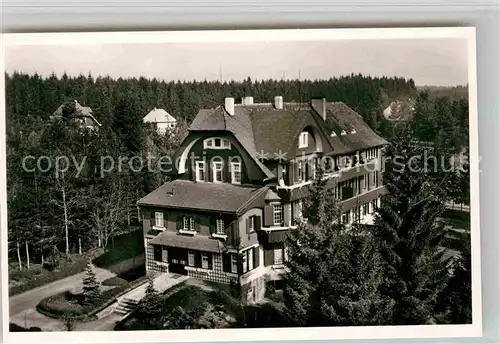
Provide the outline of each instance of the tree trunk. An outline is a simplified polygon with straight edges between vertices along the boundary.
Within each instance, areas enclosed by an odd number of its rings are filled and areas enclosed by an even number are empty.
[[[44,265],[44,258],[43,249],[41,252],[41,262],[43,268]]]
[[[82,255],[82,246],[81,237],[79,237],[78,240],[78,245],[79,255]]]
[[[20,246],[18,240],[16,243],[17,250],[17,254],[19,267],[20,272],[22,269],[22,263],[20,251]]]
[[[128,226],[130,226],[131,220],[131,213],[130,208],[131,207],[127,206],[127,222]]]
[[[30,269],[30,261],[29,250],[29,246],[27,241],[25,241],[26,256],[27,262],[27,268]]]
[[[98,230],[98,247],[101,248],[102,246],[102,234],[101,230]]]
[[[66,198],[65,187],[62,188],[63,204],[64,213],[65,229],[65,242],[66,246],[65,251],[67,259],[69,256],[69,238],[68,221],[67,206],[66,202]]]

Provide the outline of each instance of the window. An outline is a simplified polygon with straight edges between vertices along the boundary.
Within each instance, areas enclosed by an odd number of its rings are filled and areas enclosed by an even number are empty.
[[[343,213],[341,217],[341,223],[344,224],[348,224],[349,222],[350,213],[349,211],[344,213]]]
[[[255,216],[250,216],[248,220],[249,222],[249,233],[254,232],[255,228]]]
[[[234,184],[241,184],[241,175],[242,177],[241,170],[241,163],[239,159],[240,158],[233,158],[231,162],[231,183]]]
[[[299,137],[299,148],[307,148],[308,146],[308,132],[302,132]]]
[[[281,225],[283,221],[282,216],[282,205],[280,204],[274,204],[273,207],[273,213],[274,225]]]
[[[216,222],[216,233],[219,234],[225,234],[224,225],[224,220],[222,219],[217,219]]]
[[[279,264],[283,264],[283,248],[279,247],[274,249],[274,264],[279,265]]]
[[[231,254],[231,272],[233,273],[237,273],[238,269],[237,255],[235,254]]]
[[[202,253],[202,268],[204,269],[208,269],[209,267],[209,257],[207,253]]]
[[[302,166],[303,162],[302,161],[298,161],[297,164],[297,170],[298,174],[297,172],[298,181],[302,181],[303,179],[302,173],[303,171],[303,164]]]
[[[369,214],[369,203],[367,203],[363,205],[363,214],[365,215]]]
[[[218,157],[216,157],[212,159],[212,167],[213,177],[213,181],[217,183],[221,183],[223,180],[223,163],[222,158]]]
[[[254,252],[254,248],[251,248],[247,250],[243,252],[242,252],[241,256],[242,262],[241,260],[242,268],[242,273],[245,273],[254,269],[254,255],[259,253],[258,252]]]
[[[205,181],[205,161],[197,161],[196,164],[196,181]]]
[[[377,201],[376,199],[372,201],[371,200],[372,208],[372,212],[375,212],[377,207]]]
[[[188,231],[194,231],[195,229],[195,222],[193,217],[189,217],[185,216],[183,219],[183,228],[181,229]]]
[[[361,219],[361,207],[356,207],[354,210],[353,217],[354,215],[353,221],[357,223],[359,223]]]
[[[253,270],[254,266],[253,268],[253,248],[247,251],[248,253],[247,252],[248,256],[247,258],[248,264],[248,271]]]
[[[163,228],[164,226],[164,216],[163,212],[155,212],[155,226]]]
[[[204,148],[207,149],[207,148],[212,149],[229,149],[231,148],[231,144],[229,140],[221,138],[210,138],[204,140]]]
[[[188,253],[188,265],[191,266],[195,266],[195,252],[191,250],[189,250]]]
[[[243,252],[242,257],[242,269],[243,271],[241,272],[246,273],[248,271],[247,258],[247,252]]]

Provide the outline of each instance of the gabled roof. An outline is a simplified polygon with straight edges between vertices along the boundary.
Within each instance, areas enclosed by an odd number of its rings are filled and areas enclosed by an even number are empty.
[[[143,122],[161,123],[162,122],[176,122],[176,119],[166,111],[163,109],[154,108],[143,118]]]
[[[283,103],[283,109],[278,109],[269,103],[258,103],[250,105],[235,104],[235,112],[232,116],[221,106],[214,109],[204,109],[200,111],[190,126],[189,131],[230,131],[252,156],[262,156],[262,153],[268,153],[268,158],[272,158],[274,153],[283,152],[294,152],[297,137],[304,127],[314,123],[323,133],[325,143],[330,145],[334,154],[341,154],[387,144],[387,142],[375,133],[364,121],[361,116],[342,102],[327,102],[326,107],[326,122],[313,108],[309,103]],[[332,132],[336,132],[334,136],[330,136]],[[342,135],[342,130],[345,130],[345,135]]]
[[[252,203],[252,200],[264,198],[268,187],[251,187],[221,183],[203,183],[184,180],[175,180],[164,184],[137,202],[138,205],[182,209],[196,209],[206,211],[211,211],[233,213],[243,212],[247,205]]]

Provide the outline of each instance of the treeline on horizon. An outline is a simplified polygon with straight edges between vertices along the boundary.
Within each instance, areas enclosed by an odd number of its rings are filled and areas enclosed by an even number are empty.
[[[359,113],[374,129],[381,118],[383,108],[389,105],[392,100],[416,96],[417,89],[413,80],[396,77],[367,77],[359,74],[318,80],[263,80],[255,81],[250,78],[240,81],[163,81],[153,78],[122,78],[114,79],[108,76],[93,77],[92,75],[72,77],[64,73],[60,78],[53,74],[49,77],[43,77],[37,74],[32,75],[14,72],[6,75],[6,93],[8,120],[18,117],[39,117],[45,120],[65,101],[76,100],[85,106],[89,106],[98,120],[104,125],[113,125],[113,108],[120,99],[126,97],[132,101],[136,101],[140,116],[144,116],[154,107],[164,109],[175,117],[190,122],[201,108],[213,108],[223,103],[225,97],[233,97],[238,100],[244,96],[253,96],[256,102],[272,102],[277,95],[283,96],[285,102],[308,102],[311,98],[324,97],[331,101],[342,101]]]

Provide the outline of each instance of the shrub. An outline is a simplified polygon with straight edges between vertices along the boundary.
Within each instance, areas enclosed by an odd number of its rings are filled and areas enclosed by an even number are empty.
[[[128,285],[129,282],[126,280],[117,276],[114,276],[103,281],[102,284],[104,286],[124,286]]]

